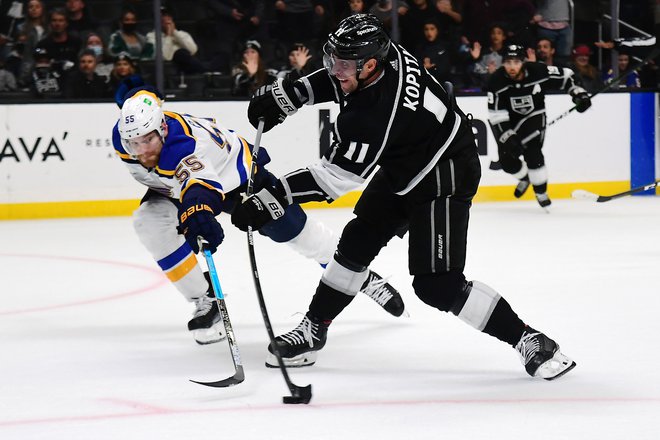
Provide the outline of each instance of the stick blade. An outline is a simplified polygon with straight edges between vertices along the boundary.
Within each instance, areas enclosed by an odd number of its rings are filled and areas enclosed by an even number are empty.
[[[193,380],[190,380],[191,382],[206,386],[218,388],[223,388],[237,385],[241,383],[245,380],[244,372],[242,367],[239,367],[236,372],[236,374],[228,378],[219,381],[209,382],[205,382]]]
[[[309,404],[312,397],[312,389],[311,384],[304,387],[299,387],[294,385],[295,389],[293,391],[291,396],[283,396],[283,404]]]
[[[598,195],[591,192],[585,190],[577,189],[572,192],[572,198],[581,200],[598,201],[599,197]]]

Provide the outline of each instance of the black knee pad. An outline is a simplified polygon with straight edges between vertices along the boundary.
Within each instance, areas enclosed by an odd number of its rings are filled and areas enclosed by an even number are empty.
[[[372,261],[380,251],[394,235],[395,231],[386,232],[377,225],[370,223],[357,216],[346,225],[341,235],[337,250],[343,257],[354,265],[368,267]]]
[[[465,302],[466,294],[468,287],[465,277],[461,271],[453,271],[431,274],[416,275],[413,281],[413,285],[416,295],[425,303],[442,311],[448,312],[452,311],[456,308],[456,304],[461,304]]]

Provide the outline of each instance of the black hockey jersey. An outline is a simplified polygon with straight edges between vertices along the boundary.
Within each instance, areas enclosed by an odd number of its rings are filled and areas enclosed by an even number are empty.
[[[496,139],[500,138],[503,133],[511,129],[517,132],[524,123],[529,120],[540,120],[534,116],[545,114],[545,91],[563,89],[573,96],[586,91],[579,86],[573,76],[573,70],[536,62],[527,62],[523,64],[524,78],[520,81],[515,81],[507,75],[503,66],[497,69],[490,78],[487,85],[488,117]]]
[[[289,201],[302,202],[313,200],[333,200],[362,184],[379,165],[390,182],[392,190],[402,195],[410,191],[433,167],[438,161],[453,157],[460,148],[455,141],[469,130],[467,121],[443,87],[419,63],[416,58],[401,46],[392,43],[383,73],[376,81],[362,89],[345,96],[342,92],[338,81],[323,69],[297,80],[296,87],[307,100],[306,104],[334,101],[340,104],[340,112],[333,126],[333,143],[320,163],[286,175],[282,179]]]

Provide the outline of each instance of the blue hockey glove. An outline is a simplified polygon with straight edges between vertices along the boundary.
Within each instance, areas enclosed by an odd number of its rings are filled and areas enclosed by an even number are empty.
[[[179,233],[183,234],[187,242],[196,254],[200,251],[197,237],[201,237],[208,242],[208,248],[213,254],[224,239],[224,233],[222,228],[217,220],[213,211],[209,205],[201,203],[190,206],[182,210],[179,214],[180,220],[180,224],[178,228]]]
[[[271,221],[276,220],[284,215],[288,203],[283,195],[278,192],[276,188],[265,188],[251,196],[236,206],[232,214],[232,223],[242,231],[246,231],[249,225],[256,231]]]

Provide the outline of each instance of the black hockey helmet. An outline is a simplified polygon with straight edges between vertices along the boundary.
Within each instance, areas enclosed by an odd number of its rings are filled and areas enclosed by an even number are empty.
[[[385,60],[389,51],[391,43],[390,39],[379,19],[371,14],[356,14],[343,19],[339,24],[336,30],[329,34],[328,39],[323,48],[324,54],[346,60],[355,60],[357,64],[357,73],[359,74],[365,62],[373,57],[379,64]]]
[[[519,45],[510,45],[506,46],[503,55],[503,61],[509,59],[518,59],[523,62],[526,58],[526,52],[525,48]]]

